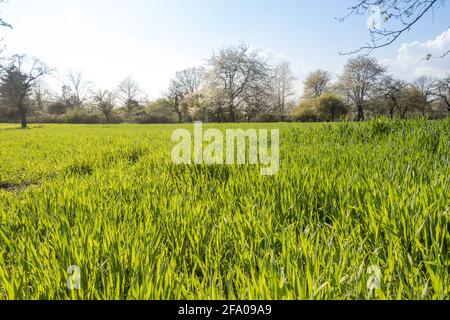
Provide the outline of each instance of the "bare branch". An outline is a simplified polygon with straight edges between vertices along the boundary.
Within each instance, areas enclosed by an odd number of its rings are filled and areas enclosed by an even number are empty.
[[[370,9],[375,7],[379,9],[379,19],[383,19],[385,24],[391,22],[391,26],[386,28],[369,28],[370,36],[370,42],[363,46],[355,50],[347,52],[338,52],[342,55],[350,55],[360,53],[370,54],[374,50],[389,46],[395,42],[406,32],[412,29],[428,13],[444,6],[446,0],[359,0],[356,5],[349,8],[349,12],[345,17],[337,19],[342,22],[354,15],[364,15],[368,13]],[[444,57],[450,52],[446,52],[440,58]],[[427,58],[432,59],[431,56]]]

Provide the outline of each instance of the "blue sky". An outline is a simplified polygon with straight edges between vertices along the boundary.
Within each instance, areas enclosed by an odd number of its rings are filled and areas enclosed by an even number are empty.
[[[63,74],[69,70],[80,70],[100,88],[114,88],[124,77],[133,76],[152,98],[161,94],[177,70],[202,64],[211,54],[214,49],[244,41],[276,59],[286,59],[290,61],[300,83],[309,71],[320,68],[338,73],[348,58],[340,56],[338,52],[357,48],[368,40],[367,17],[353,17],[343,24],[335,19],[346,14],[346,8],[355,2],[349,0],[133,0],[11,0],[1,7],[1,16],[15,27],[12,31],[4,29],[0,31],[9,52],[18,52],[37,56]],[[450,33],[443,35],[450,27],[450,2],[447,7],[425,17],[414,30],[405,35],[393,47],[376,51],[375,56],[385,63],[392,66],[392,72],[401,77],[410,79],[423,73],[450,72],[450,58],[426,65],[419,59],[424,50],[437,50],[443,46],[450,46]]]

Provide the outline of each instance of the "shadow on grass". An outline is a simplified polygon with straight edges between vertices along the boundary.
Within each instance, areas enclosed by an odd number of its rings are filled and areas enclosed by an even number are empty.
[[[0,190],[8,192],[21,192],[36,184],[29,182],[20,183],[16,183],[0,182]]]
[[[11,126],[13,125],[6,127],[1,127],[0,125],[0,131],[25,131],[35,129],[41,129],[46,127],[47,126],[43,124],[41,125],[33,125],[29,126],[26,128],[25,129],[20,127],[21,126]]]

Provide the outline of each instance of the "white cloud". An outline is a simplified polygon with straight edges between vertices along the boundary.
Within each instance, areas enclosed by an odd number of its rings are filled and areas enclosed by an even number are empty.
[[[250,46],[248,50],[249,52],[258,54],[258,55],[264,59],[266,59],[269,63],[273,64],[277,64],[288,61],[288,59],[285,55],[274,52],[272,49],[268,48],[263,48],[255,46]]]
[[[416,41],[411,43],[406,43],[402,44],[397,53],[397,57],[393,60],[384,60],[383,63],[389,65],[389,71],[397,76],[406,80],[413,80],[418,77],[425,76],[441,77],[449,73],[450,73],[450,55],[443,58],[437,58],[450,49],[450,28],[434,39],[423,42]],[[427,60],[425,59],[430,53],[434,58]]]

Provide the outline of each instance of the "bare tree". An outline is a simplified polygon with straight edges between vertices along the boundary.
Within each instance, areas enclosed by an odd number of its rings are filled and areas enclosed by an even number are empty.
[[[91,82],[85,80],[82,72],[78,71],[70,71],[66,76],[63,81],[62,94],[62,100],[66,103],[68,108],[73,109],[82,109],[89,101],[92,96],[92,86]]]
[[[318,98],[322,95],[328,91],[329,87],[332,77],[330,72],[322,70],[317,70],[310,73],[304,82],[305,90],[304,96],[309,99],[313,99]]]
[[[3,102],[11,111],[13,115],[19,118],[23,129],[27,129],[27,118],[31,111],[33,106],[30,100],[30,96],[31,96],[40,79],[51,72],[51,70],[37,58],[29,59],[24,55],[16,55],[0,60],[0,95]]]
[[[405,88],[407,87],[407,83],[401,80],[394,79],[392,76],[387,76],[383,78],[380,88],[380,91],[384,98],[388,99],[389,109],[389,114],[391,119],[394,119],[395,112],[399,110],[400,99],[403,93]]]
[[[247,122],[249,122],[259,114],[277,114],[277,116],[284,116],[284,112],[285,100],[283,106],[278,106],[278,97],[273,95],[271,86],[272,84],[268,82],[267,83],[263,77],[262,81],[256,84],[257,85],[253,84],[247,87],[243,96],[243,102],[240,107],[240,110],[243,114]],[[283,108],[283,113],[281,113],[279,108]],[[275,97],[275,104],[272,103]]]
[[[114,103],[115,97],[114,93],[110,91],[106,90],[100,90],[95,94],[94,99],[96,108],[101,112],[102,112],[105,117],[107,123],[111,123],[112,114],[115,107]]]
[[[140,90],[139,84],[130,77],[128,77],[122,81],[119,85],[118,90],[118,96],[122,103],[124,108],[128,114],[133,113],[139,106],[139,101],[141,93],[141,88]]]
[[[423,116],[425,116],[426,112],[427,112],[429,107],[433,101],[432,99],[433,95],[433,87],[435,82],[433,78],[426,76],[420,76],[413,84],[414,87],[420,95],[421,99],[420,98],[421,103],[418,105],[419,109]]]
[[[205,78],[205,71],[203,67],[195,68],[186,69],[182,71],[176,73],[176,81],[184,92],[185,95],[196,93],[200,88]]]
[[[173,79],[170,83],[168,91],[166,95],[166,97],[169,103],[168,104],[169,107],[172,112],[176,113],[178,117],[179,123],[183,123],[183,108],[182,110],[184,95],[185,97],[185,93],[184,89],[185,89],[181,83]]]
[[[46,86],[43,82],[44,81],[38,81],[34,89],[33,90],[33,100],[38,111],[43,111],[48,103],[50,99],[51,95],[48,88]]]
[[[214,54],[209,63],[211,67],[211,73],[209,78],[215,83],[215,89],[221,91],[226,99],[226,108],[228,109],[229,119],[233,123],[237,118],[237,110],[246,98],[245,93],[250,86],[255,86],[261,79],[269,77],[269,69],[266,62],[261,59],[256,52],[250,52],[249,47],[245,43],[238,46],[233,46],[219,51],[218,55]]]
[[[273,69],[271,77],[271,84],[272,90],[275,96],[276,110],[280,118],[280,122],[284,122],[286,117],[286,103],[289,98],[295,95],[294,85],[297,78],[294,75],[288,62],[285,62],[278,65]]]
[[[175,79],[171,80],[166,96],[168,103],[167,105],[171,111],[177,114],[180,123],[183,123],[183,117],[190,115],[189,109],[192,108],[195,100],[199,101],[199,93],[206,77],[205,69],[202,67],[197,68],[190,68],[176,73]]]
[[[349,13],[344,17],[339,20],[344,21],[349,17],[353,15],[364,15],[376,7],[380,18],[387,27],[374,26],[369,29],[370,35],[370,41],[365,45],[356,50],[342,54],[352,54],[362,52],[369,53],[374,50],[391,45],[405,33],[415,27],[418,22],[425,17],[427,13],[431,12],[445,6],[446,0],[358,0],[355,4],[349,8]],[[442,57],[446,56],[450,51],[442,52]],[[427,57],[430,59],[431,55]]]
[[[358,57],[350,59],[344,68],[344,70],[339,80],[338,87],[341,92],[357,107],[357,121],[365,121],[364,106],[367,99],[380,81],[386,69],[378,63],[376,59],[363,56],[358,56]]]
[[[450,113],[450,75],[449,75],[444,78],[436,81],[434,84],[432,92],[433,95],[439,98],[446,104],[448,113]]]
[[[406,119],[408,113],[414,112],[416,110],[420,110],[423,105],[423,97],[421,93],[415,86],[411,85],[406,85],[408,86],[404,89],[399,101],[399,114],[402,119]]]

